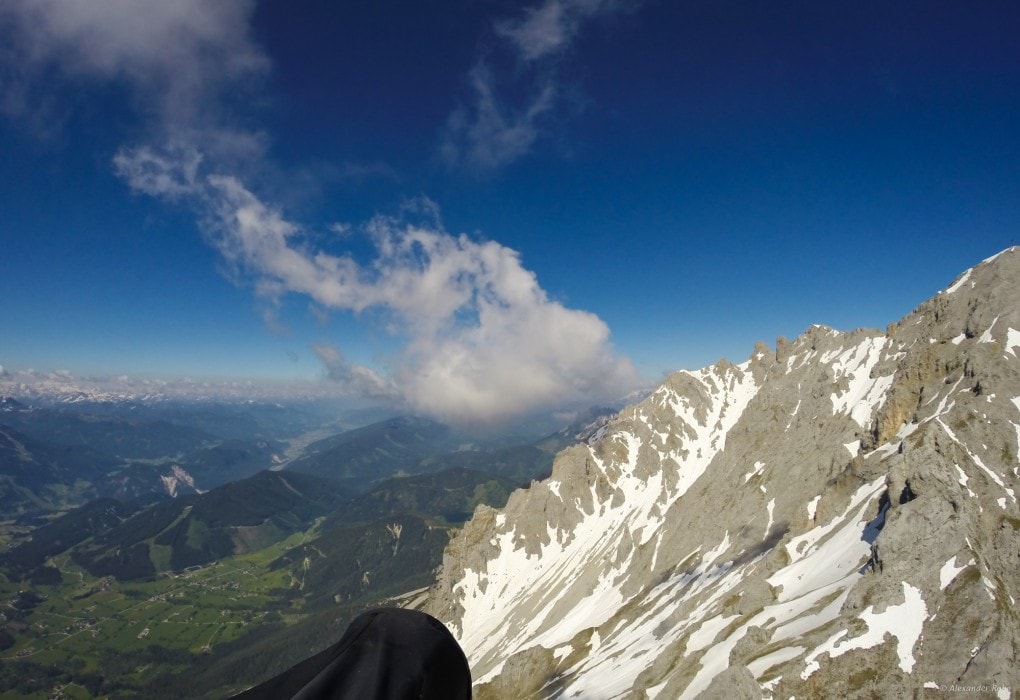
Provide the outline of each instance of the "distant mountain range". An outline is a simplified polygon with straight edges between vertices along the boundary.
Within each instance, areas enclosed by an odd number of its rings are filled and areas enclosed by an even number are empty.
[[[577,439],[574,434],[609,408],[587,414],[583,423],[536,441],[478,441],[425,418],[395,417],[347,430],[325,422],[334,420],[304,404],[293,408],[278,404],[160,401],[152,405],[131,401],[82,402],[69,405],[33,405],[9,396],[0,399],[0,517],[13,518],[37,517],[79,505],[94,497],[107,496],[129,500],[152,492],[174,496],[205,491],[269,468],[286,468],[339,481],[350,489],[363,491],[388,476],[421,474],[457,467],[493,472],[523,483],[547,474],[556,450]],[[327,434],[306,444],[305,436]]]
[[[323,476],[340,481],[355,490],[366,490],[379,481],[392,476],[407,476],[460,468],[497,474],[523,485],[548,474],[556,450],[576,440],[569,432],[555,434],[532,443],[492,448],[477,445],[439,423],[424,418],[398,417],[343,433],[311,444],[303,456],[287,464],[287,469]]]
[[[466,449],[448,428],[424,419],[400,416],[312,443],[304,455],[280,471],[263,471],[249,477],[254,466],[269,464],[276,454],[269,442],[230,440],[201,448],[171,464],[128,463],[79,446],[53,446],[0,426],[0,464],[11,487],[7,495],[8,513],[18,512],[11,504],[19,494],[41,507],[67,508],[72,494],[80,499],[96,493],[111,493],[122,500],[105,498],[85,504],[32,533],[32,539],[9,553],[5,560],[23,575],[54,555],[73,547],[75,560],[96,576],[111,575],[123,580],[145,579],[164,571],[177,571],[266,546],[310,527],[316,519],[326,517],[321,536],[301,548],[300,561],[330,560],[329,580],[340,581],[350,563],[376,557],[374,532],[384,532],[383,519],[404,517],[403,524],[386,523],[388,528],[408,528],[404,542],[418,538],[418,545],[404,547],[405,557],[418,547],[434,569],[447,539],[447,529],[466,520],[478,504],[502,504],[513,489],[548,474],[554,448],[577,439],[571,429],[543,438],[538,444],[492,450]],[[41,427],[49,416],[57,427],[53,431],[69,443],[87,438],[86,426],[109,445],[115,436],[133,436],[144,431],[146,423],[14,408],[15,423]],[[179,438],[175,445],[187,444],[197,435],[191,428],[163,433]],[[366,587],[360,585],[320,593],[348,598]],[[395,570],[413,571],[415,585],[427,585],[420,568],[402,566],[398,559]],[[49,490],[66,495],[65,502],[42,502]],[[318,565],[311,574],[299,577],[312,583],[321,577]],[[195,484],[219,484],[203,494]],[[68,484],[81,484],[81,491],[68,494]],[[349,554],[353,542],[361,552],[360,559]],[[298,553],[282,558],[277,565],[286,566]],[[159,422],[154,429],[160,431],[173,424]],[[164,488],[140,488],[139,481]],[[387,542],[400,536],[379,535]],[[159,495],[176,497],[151,501]]]
[[[173,496],[207,490],[282,463],[287,446],[285,441],[322,424],[323,417],[279,405],[191,403],[164,401],[152,406],[135,402],[82,404],[72,406],[32,405],[11,397],[1,397],[0,410],[0,514],[4,519],[41,517],[79,505],[94,497],[107,496],[130,500],[153,492]]]

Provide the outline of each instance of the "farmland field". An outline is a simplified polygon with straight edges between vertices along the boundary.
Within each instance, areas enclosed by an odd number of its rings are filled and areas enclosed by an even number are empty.
[[[13,583],[0,576],[0,609],[6,619],[6,635],[0,639],[2,666],[0,673],[0,698],[52,698],[54,686],[66,697],[91,697],[99,691],[100,679],[105,679],[104,693],[117,688],[131,696],[130,688],[143,687],[156,676],[185,671],[196,654],[210,654],[218,647],[271,622],[295,622],[303,617],[299,602],[291,595],[293,580],[286,569],[271,571],[268,564],[289,548],[301,543],[310,533],[297,533],[288,539],[254,553],[231,557],[210,565],[164,575],[147,582],[120,582],[111,577],[94,578],[63,554],[50,562],[61,574],[61,581],[50,585]],[[56,673],[64,684],[54,683]]]

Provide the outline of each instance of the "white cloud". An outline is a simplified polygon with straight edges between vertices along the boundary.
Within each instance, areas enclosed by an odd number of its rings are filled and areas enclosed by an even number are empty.
[[[567,308],[547,296],[532,272],[522,266],[518,253],[498,243],[449,234],[435,223],[425,226],[379,216],[364,228],[375,248],[375,257],[367,263],[309,248],[300,228],[258,199],[235,179],[217,176],[209,182],[220,197],[214,236],[223,255],[252,277],[257,291],[268,297],[296,292],[307,295],[324,308],[356,312],[374,309],[386,314],[393,332],[407,341],[404,350],[394,359],[392,375],[385,378],[366,367],[349,364],[336,349],[321,345],[314,348],[333,378],[368,396],[400,394],[411,408],[451,423],[483,423],[509,418],[536,409],[620,395],[636,386],[639,378],[629,361],[613,353],[607,326],[594,314]]]
[[[17,71],[7,71],[11,77],[2,92],[8,112],[30,113],[30,102],[40,106],[52,99],[54,78],[84,85],[115,82],[128,86],[136,107],[165,140],[190,142],[210,152],[229,154],[248,153],[261,139],[240,126],[228,125],[222,103],[228,87],[236,95],[250,79],[260,77],[268,68],[268,61],[249,34],[249,22],[255,0],[173,0],[7,0],[0,5],[0,26],[14,50],[3,53],[6,63],[16,62]]]
[[[223,0],[214,4],[199,0],[176,0],[170,3],[154,0],[7,0],[5,12],[23,21],[29,58],[38,61],[59,57],[72,71],[113,76],[120,74],[168,74],[175,69],[197,65],[220,66],[217,72],[237,73],[263,63],[264,59],[251,43],[248,33],[248,19],[254,7],[253,0]],[[179,83],[206,80],[203,76],[166,76],[166,80]]]

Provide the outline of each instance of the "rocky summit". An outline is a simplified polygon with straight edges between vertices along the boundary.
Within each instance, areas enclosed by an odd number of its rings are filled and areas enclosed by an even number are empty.
[[[817,325],[795,340],[757,346],[747,361],[676,373],[643,401],[621,412],[592,444],[577,445],[557,455],[551,477],[514,493],[503,510],[481,507],[449,545],[428,609],[454,629],[471,662],[477,698],[644,698],[935,697],[955,689],[1004,699],[1020,692],[1017,652],[1020,642],[1020,509],[1016,500],[1020,484],[1020,248],[1011,248],[965,272],[949,287],[885,330],[842,332]]]

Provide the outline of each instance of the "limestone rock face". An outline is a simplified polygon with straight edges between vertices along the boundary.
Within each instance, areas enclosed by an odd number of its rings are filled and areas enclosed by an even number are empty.
[[[794,341],[779,340],[775,352],[760,344],[743,364],[719,363],[697,372],[677,372],[645,400],[621,412],[594,444],[575,446],[558,455],[550,478],[515,493],[502,510],[480,509],[450,544],[428,610],[453,628],[470,660],[479,697],[675,698],[680,697],[918,697],[933,688],[980,687],[989,698],[1019,692],[1020,572],[1020,249],[1012,248],[962,274],[951,286],[887,329],[843,333],[816,325]]]

